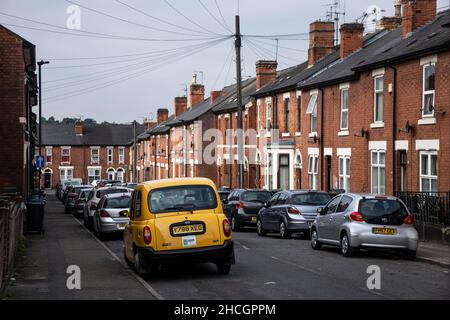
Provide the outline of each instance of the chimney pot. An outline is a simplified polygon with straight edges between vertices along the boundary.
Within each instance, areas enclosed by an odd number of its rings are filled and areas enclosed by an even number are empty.
[[[363,46],[363,36],[364,28],[363,24],[359,23],[348,23],[341,25],[340,32],[341,37],[340,50],[340,58],[343,59]]]
[[[157,110],[157,123],[158,125],[166,121],[167,121],[169,112],[169,110],[165,108],[161,108]]]
[[[398,28],[402,26],[402,20],[401,18],[393,17],[384,17],[378,21],[377,24],[377,30],[393,30]]]
[[[75,122],[75,134],[78,136],[82,136],[83,134],[83,122],[79,120]]]
[[[176,118],[187,111],[187,97],[176,97],[174,101],[174,113]]]
[[[260,60],[256,62],[256,90],[258,90],[265,85],[270,82],[274,80],[275,80],[277,72],[276,71],[278,66],[277,61],[271,60]]]

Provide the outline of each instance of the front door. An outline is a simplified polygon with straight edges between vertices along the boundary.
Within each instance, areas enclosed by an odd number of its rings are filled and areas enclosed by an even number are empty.
[[[51,172],[45,172],[44,175],[44,188],[46,189],[50,189],[52,186],[52,176]]]
[[[288,190],[290,189],[290,176],[289,159],[289,155],[279,155],[279,162],[278,183],[278,187],[279,189]]]

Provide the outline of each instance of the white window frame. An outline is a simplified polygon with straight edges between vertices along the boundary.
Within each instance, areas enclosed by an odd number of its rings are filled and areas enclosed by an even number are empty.
[[[71,148],[69,147],[61,147],[61,163],[70,163],[71,161]],[[68,152],[68,161],[63,161],[63,156],[64,156],[63,154],[66,149]]]
[[[261,109],[261,100],[258,99],[257,102],[257,125],[258,135],[261,130],[262,126],[261,125],[261,117],[260,113]]]
[[[74,175],[74,168],[72,167],[65,167],[61,166],[60,168],[59,166],[60,179],[61,181],[65,180],[69,180],[73,179]],[[69,172],[70,170],[71,174],[69,176]],[[64,174],[61,173],[64,172]]]
[[[342,189],[346,191],[346,192],[350,192],[350,175],[351,177],[350,170],[351,166],[350,161],[350,156],[339,156],[338,159],[338,171],[339,179],[338,183],[339,185],[339,189]]]
[[[272,129],[272,100],[271,98],[267,98],[266,101],[266,126],[265,126],[267,131],[268,131]]]
[[[349,122],[348,124],[349,118],[349,90],[348,88],[344,88],[342,89],[341,90],[341,105],[340,124],[340,130],[343,131],[348,131],[349,127]],[[348,93],[347,94],[347,103],[348,104],[344,105],[344,92]],[[346,114],[346,121],[347,125],[345,128],[343,125],[344,114]]]
[[[420,192],[437,192],[438,190],[438,152],[436,151],[421,151],[419,154],[419,170]],[[436,175],[432,175],[431,172],[431,165],[432,163],[431,158],[432,156],[436,156]],[[428,171],[424,174],[422,171],[422,156],[427,156],[428,160],[427,159],[428,163],[426,170]],[[424,190],[423,187],[423,180],[425,179],[429,180],[429,186],[430,186],[429,190]],[[431,183],[432,179],[436,181],[436,186],[437,186],[436,190],[432,190],[431,187]]]
[[[108,164],[112,164],[114,160],[114,147],[108,147],[107,150],[107,156]]]
[[[125,162],[125,147],[119,147],[119,164],[124,164]]]
[[[53,151],[52,147],[47,147],[45,148],[46,152],[45,157],[45,162],[48,164],[52,164],[53,160],[53,154],[52,150]],[[47,161],[47,158],[50,157],[50,161]]]
[[[378,75],[373,78],[374,82],[374,122],[375,124],[379,124],[384,123],[384,75]],[[381,109],[381,119],[377,119],[377,110],[380,106],[377,105],[377,97],[380,93],[382,98]],[[377,89],[377,80],[379,79],[382,78],[382,85],[381,89]]]
[[[432,104],[434,107],[435,105],[435,97],[436,99],[435,89],[433,90],[425,90],[426,79],[425,78],[426,70],[427,68],[432,66],[434,69],[434,75],[436,75],[436,64],[433,62],[426,64],[423,67],[423,83],[422,104],[422,118],[434,118],[435,116],[435,110],[433,109],[431,114],[425,114],[425,98],[426,96],[431,94],[433,95]],[[435,88],[436,86],[436,78],[435,80]]]
[[[284,116],[285,128],[284,133],[288,133],[290,132],[289,123],[289,116],[292,114],[291,109],[291,101],[290,97],[285,97],[283,101],[284,102],[283,105],[285,114]],[[287,106],[286,104],[287,102]]]
[[[88,181],[92,182],[90,178],[93,177],[92,181],[97,180],[101,180],[101,167],[88,167]],[[98,171],[98,175],[96,175],[96,171]],[[94,174],[91,173],[93,172]]]
[[[310,99],[306,113],[306,114],[310,114],[311,119],[310,120],[310,135],[317,135],[318,124],[317,113],[317,104],[318,96],[317,94],[313,94]]]
[[[371,158],[370,156],[371,162],[371,193],[380,194],[385,194],[386,190],[386,150],[371,150]],[[373,185],[373,168],[377,168],[377,182],[378,180],[377,190],[374,190]],[[381,169],[384,169],[384,189],[381,193],[380,177],[381,179]],[[380,154],[384,154],[384,160],[385,158],[384,164],[380,164]],[[373,161],[374,154],[377,154],[377,163],[374,164],[374,159]]]
[[[100,147],[91,147],[90,154],[90,159],[92,164],[99,164],[100,162]],[[94,150],[98,152],[98,160],[94,160],[93,156],[93,152]]]
[[[318,159],[319,159],[318,155],[309,155],[308,162],[308,179],[309,189],[312,190],[318,190],[319,179],[318,166]]]

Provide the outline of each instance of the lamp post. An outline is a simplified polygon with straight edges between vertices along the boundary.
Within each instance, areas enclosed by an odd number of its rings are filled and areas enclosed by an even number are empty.
[[[42,60],[37,63],[38,64],[39,74],[39,85],[38,83],[39,89],[39,116],[38,114],[39,120],[39,154],[41,157],[42,141],[42,66],[46,64],[49,64],[51,62]],[[41,187],[41,171],[39,168],[39,190]]]

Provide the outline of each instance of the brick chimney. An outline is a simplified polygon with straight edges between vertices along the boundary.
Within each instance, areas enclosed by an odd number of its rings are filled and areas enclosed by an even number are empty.
[[[211,104],[213,104],[216,100],[224,95],[224,92],[222,91],[212,91],[211,90],[210,95]]]
[[[78,119],[75,123],[74,127],[75,129],[75,134],[78,136],[83,136],[83,122],[79,120]]]
[[[437,0],[402,0],[403,12],[402,20],[402,24],[403,32],[402,31],[403,39],[407,37],[418,28],[422,26],[433,19],[436,14],[437,8]]]
[[[270,82],[274,80],[275,80],[277,72],[276,71],[278,64],[277,66],[277,61],[269,60],[260,60],[256,62],[256,90],[258,90],[265,85]]]
[[[319,60],[325,56],[333,51],[334,45],[334,38],[335,26],[333,22],[328,22],[316,21],[310,24],[310,41],[308,53],[308,63],[310,66],[315,64]]]
[[[205,100],[205,90],[204,85],[200,84],[197,83],[197,74],[194,74],[192,78],[192,82],[190,88],[190,108],[192,109],[200,103]]]
[[[402,26],[402,20],[401,18],[393,17],[382,17],[377,23],[377,30],[381,31],[382,30],[393,30],[398,28]]]
[[[348,23],[341,25],[340,32],[341,39],[340,44],[340,58],[343,59],[363,46],[363,36],[364,28],[363,24],[359,23]]]
[[[186,112],[187,108],[187,97],[176,97],[174,103],[174,114],[176,118],[180,116],[182,114]]]
[[[169,110],[164,108],[161,108],[157,110],[157,123],[158,125],[166,121],[167,121],[169,112]]]
[[[402,4],[402,0],[395,0],[394,6],[395,10],[395,16],[396,18],[400,18],[402,17],[401,8]]]
[[[148,130],[156,126],[156,122],[154,122],[148,119],[145,119],[144,122],[144,124],[147,130]]]

